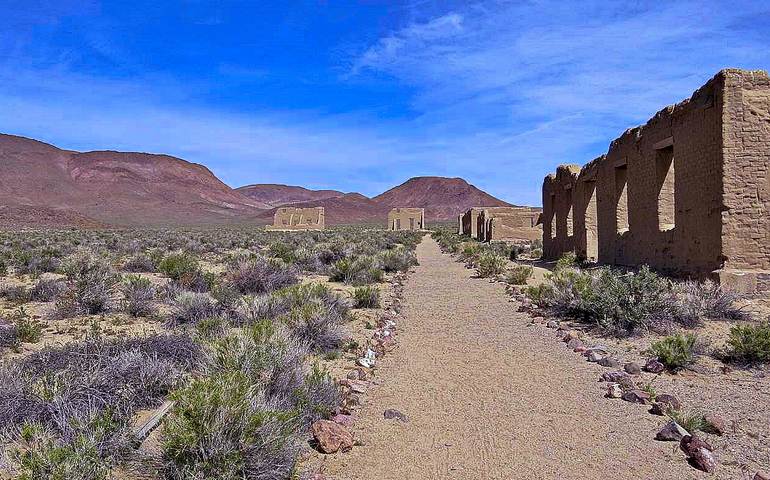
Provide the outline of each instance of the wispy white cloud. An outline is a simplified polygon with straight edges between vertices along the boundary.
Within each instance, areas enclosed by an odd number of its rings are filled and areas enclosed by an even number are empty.
[[[754,19],[770,13],[764,3],[740,0],[732,2],[636,2],[630,6],[620,2],[491,1],[461,2],[456,9],[426,13],[437,2],[413,2],[404,24],[359,49],[357,55],[346,59],[349,73],[340,80],[340,87],[364,83],[370,77],[407,86],[412,93],[410,114],[384,119],[375,112],[352,108],[333,114],[315,111],[239,110],[197,101],[207,84],[158,74],[116,80],[75,71],[65,57],[40,71],[17,53],[0,60],[0,131],[34,137],[73,149],[119,149],[167,153],[205,164],[231,186],[261,182],[293,183],[376,194],[413,175],[461,176],[494,194],[518,203],[539,204],[541,179],[559,163],[582,163],[603,152],[609,142],[626,128],[643,121],[665,105],[682,99],[723,67],[763,68],[770,64],[767,33],[751,28]],[[224,63],[219,65],[219,75],[254,78],[269,77],[272,72]],[[120,60],[120,47],[95,34],[93,41],[105,55]]]

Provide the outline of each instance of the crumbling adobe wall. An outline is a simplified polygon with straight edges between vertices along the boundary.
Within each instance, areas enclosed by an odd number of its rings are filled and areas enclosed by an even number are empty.
[[[542,237],[542,228],[536,223],[541,209],[528,207],[492,207],[482,210],[480,217],[480,222],[482,229],[479,233],[480,239],[484,241],[524,242],[534,240]]]
[[[471,237],[472,238],[478,239],[479,223],[479,216],[484,207],[472,207],[466,211],[463,215],[462,224],[462,233]]]
[[[748,283],[743,289],[748,290],[770,291],[770,80],[764,71],[750,71],[728,70],[723,72],[724,92],[723,110],[724,168],[724,196],[721,215],[724,264],[722,276],[729,276],[731,281]]]
[[[420,230],[425,228],[424,209],[420,208],[393,208],[388,215],[388,230]]]
[[[574,250],[574,220],[573,193],[577,176],[580,171],[580,166],[569,164],[571,165],[560,165],[557,169],[556,174],[546,176],[543,185],[543,245],[544,259],[557,259],[565,252]]]
[[[770,290],[770,217],[766,214],[770,204],[770,81],[764,72],[724,70],[695,92],[690,99],[660,111],[644,125],[628,130],[611,144],[608,153],[592,161],[578,171],[574,165],[564,165],[543,180],[543,238],[545,259],[555,259],[568,250],[601,263],[633,266],[647,264],[660,271],[686,276],[703,277],[716,275],[726,283],[751,281],[742,290]]]
[[[325,216],[324,207],[299,208],[293,207],[280,207],[275,212],[273,225],[266,228],[269,230],[323,230],[325,227]]]

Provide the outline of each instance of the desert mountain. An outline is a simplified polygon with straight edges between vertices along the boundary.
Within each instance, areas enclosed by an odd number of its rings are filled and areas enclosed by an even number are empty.
[[[10,211],[11,207],[32,216],[50,217],[53,212],[61,212],[62,223],[69,224],[68,218],[83,218],[114,225],[187,225],[217,223],[242,222],[251,218],[269,205],[253,200],[232,189],[217,178],[206,167],[166,155],[104,151],[82,153],[62,150],[51,145],[21,137],[0,134],[0,163],[2,170],[0,177],[0,204]],[[32,217],[29,224],[36,223]]]
[[[375,202],[365,196],[358,193],[348,193],[341,196],[312,201],[295,203],[287,206],[302,208],[323,206],[325,210],[325,225],[356,224],[366,223],[371,224],[380,224],[385,227],[389,207]],[[266,222],[272,221],[276,208],[262,213],[258,216]]]
[[[346,195],[342,192],[334,190],[311,190],[303,187],[278,184],[255,184],[237,188],[236,191],[254,200],[268,205],[272,207],[278,207],[284,205],[310,201],[316,201],[339,197]]]
[[[389,207],[420,207],[426,209],[426,222],[446,220],[456,220],[457,215],[474,206],[511,206],[507,203],[496,198],[468,183],[463,178],[427,177],[415,177],[373,198],[374,202]]]

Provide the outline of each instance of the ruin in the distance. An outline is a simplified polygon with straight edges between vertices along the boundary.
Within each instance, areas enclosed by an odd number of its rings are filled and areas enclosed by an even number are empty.
[[[388,229],[393,231],[408,230],[421,230],[425,228],[425,214],[423,208],[393,208],[388,214],[387,223],[388,221]]]
[[[469,236],[480,241],[503,241],[515,243],[532,241],[542,237],[542,228],[537,221],[542,209],[534,207],[472,207],[458,218],[458,232]]]
[[[273,225],[265,227],[268,230],[280,230],[293,231],[316,230],[323,230],[325,227],[325,218],[324,207],[299,208],[293,207],[280,207],[275,211]]]
[[[663,109],[644,125],[630,129],[611,143],[608,152],[583,166],[563,165],[543,180],[543,241],[545,259],[556,259],[565,252],[574,251],[580,257],[603,264],[634,266],[647,264],[657,270],[679,276],[715,279],[741,292],[770,292],[770,106],[770,79],[765,71],[722,70],[684,102]]]

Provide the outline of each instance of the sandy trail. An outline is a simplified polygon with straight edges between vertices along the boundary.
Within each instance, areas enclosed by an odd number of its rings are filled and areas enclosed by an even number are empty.
[[[405,319],[399,327],[399,347],[380,362],[377,377],[382,384],[370,390],[354,431],[363,444],[350,452],[326,457],[323,472],[332,479],[574,479],[581,478],[670,479],[707,478],[687,465],[676,443],[655,442],[652,438],[663,420],[646,413],[643,406],[602,398],[603,384],[596,382],[603,368],[583,361],[555,340],[553,332],[529,325],[529,317],[518,312],[501,285],[473,277],[473,273],[447,255],[441,254],[436,242],[427,236],[417,249],[420,265],[406,283],[404,298]],[[396,408],[410,417],[408,424],[382,418],[384,409]]]

